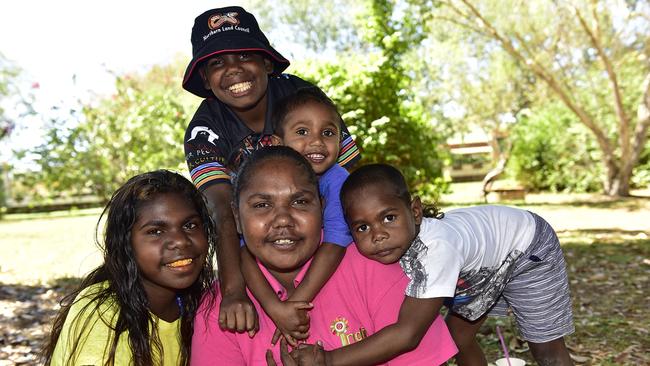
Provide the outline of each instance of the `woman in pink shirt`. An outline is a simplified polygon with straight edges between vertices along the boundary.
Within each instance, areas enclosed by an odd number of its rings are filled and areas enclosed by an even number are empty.
[[[322,211],[317,178],[306,159],[288,147],[276,146],[255,151],[242,166],[235,181],[232,206],[238,230],[244,237],[248,249],[256,259],[263,273],[281,300],[286,299],[301,281],[321,240]],[[361,257],[355,246],[350,246],[341,264],[310,305],[302,303],[295,305],[304,309],[304,318],[295,320],[301,322],[310,321],[308,344],[321,342],[326,351],[354,343],[396,321],[408,279],[398,265],[384,265]],[[266,351],[271,347],[275,360],[280,360],[279,347],[270,344],[276,326],[253,298],[259,317],[259,331],[252,337],[246,332],[230,332],[219,327],[218,308],[201,307],[196,317],[191,354],[191,365],[266,365]],[[389,365],[423,365],[442,364],[452,357],[457,350],[443,320],[438,317],[416,349],[390,360]],[[219,285],[215,284],[216,302],[203,302],[220,304]]]

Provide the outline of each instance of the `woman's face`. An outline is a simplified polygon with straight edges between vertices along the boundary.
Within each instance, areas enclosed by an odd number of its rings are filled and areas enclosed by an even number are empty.
[[[291,272],[297,270],[312,257],[319,245],[322,221],[320,196],[316,186],[309,182],[306,172],[295,162],[288,158],[276,157],[265,161],[256,166],[254,171],[249,177],[249,182],[240,192],[238,206],[233,209],[239,233],[243,234],[248,250],[264,264],[272,272]]]

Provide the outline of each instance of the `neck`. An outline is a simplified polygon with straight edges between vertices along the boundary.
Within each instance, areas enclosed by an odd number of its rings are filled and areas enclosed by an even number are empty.
[[[250,108],[244,109],[232,109],[242,122],[255,133],[259,133],[263,131],[265,124],[266,115],[267,109],[267,95],[265,94],[255,105]]]
[[[145,288],[149,302],[149,311],[164,321],[171,322],[176,320],[180,315],[180,310],[176,301],[176,293],[168,289],[158,288],[153,288],[145,286]]]
[[[287,272],[281,272],[269,269],[269,271],[274,278],[278,280],[278,281],[286,290],[288,296],[291,296],[295,290],[294,281],[302,267],[295,270]]]

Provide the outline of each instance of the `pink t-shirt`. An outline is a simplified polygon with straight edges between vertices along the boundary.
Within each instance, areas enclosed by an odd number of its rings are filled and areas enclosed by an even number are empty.
[[[345,256],[338,268],[313,301],[314,307],[310,312],[310,337],[306,342],[311,343],[321,340],[326,350],[338,348],[358,341],[376,332],[386,326],[396,322],[408,280],[399,264],[385,265],[367,259],[360,255],[355,245],[347,247]],[[204,305],[200,308],[195,321],[194,334],[192,342],[191,365],[266,365],[265,354],[266,350],[271,348],[278,364],[280,360],[279,351],[279,344],[272,348],[271,339],[275,329],[273,322],[249,292],[259,315],[260,330],[251,340],[246,333],[240,334],[222,330],[218,326],[218,310],[216,306],[210,310],[206,321]],[[438,316],[417,348],[390,361],[388,365],[436,365],[444,363],[456,353],[457,349],[442,318]],[[260,266],[264,274],[281,299],[287,299],[286,291],[264,267]],[[302,279],[310,264],[306,263],[296,278],[296,285]],[[221,298],[219,294],[215,303],[219,305]]]

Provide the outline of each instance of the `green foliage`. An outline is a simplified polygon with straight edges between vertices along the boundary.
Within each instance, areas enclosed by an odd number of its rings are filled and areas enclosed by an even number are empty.
[[[400,169],[405,176],[411,188],[430,199],[436,200],[447,185],[442,178],[443,155],[439,151],[442,141],[429,122],[429,115],[411,94],[405,92],[403,83],[409,81],[399,77],[394,68],[389,67],[381,56],[375,55],[370,57],[350,56],[331,63],[311,62],[300,66],[302,76],[316,83],[334,100],[362,151],[364,164],[378,162],[391,164]]]
[[[127,76],[116,78],[116,93],[112,96],[99,101],[96,105],[84,105],[80,113],[71,113],[79,120],[72,127],[68,117],[52,119],[44,143],[33,151],[39,156],[37,162],[41,168],[41,180],[52,192],[69,192],[75,194],[92,194],[104,199],[109,198],[113,191],[133,175],[146,171],[163,168],[180,170],[184,161],[182,142],[187,116],[174,88],[163,86],[176,80],[160,78],[157,82],[164,85],[153,85],[146,77],[140,79]]]
[[[521,119],[514,127],[511,137],[514,142],[508,166],[512,170],[511,174],[529,190],[541,190],[583,192],[590,192],[598,190],[601,186],[601,179],[602,173],[597,162],[600,155],[597,147],[584,127],[575,121],[575,116],[562,105],[556,103],[537,110],[533,114]]]
[[[430,122],[432,118],[428,110],[424,108],[413,87],[415,83],[413,76],[407,71],[411,65],[405,65],[406,55],[423,39],[423,34],[416,29],[417,23],[409,17],[396,16],[395,2],[377,0],[366,2],[365,12],[357,19],[362,21],[356,29],[369,46],[363,54],[339,53],[337,60],[329,62],[311,61],[299,66],[300,74],[319,85],[337,104],[350,130],[361,147],[365,163],[381,162],[393,165],[401,170],[413,190],[428,200],[436,200],[447,185],[442,177],[443,155],[438,150],[443,144],[441,136]]]

